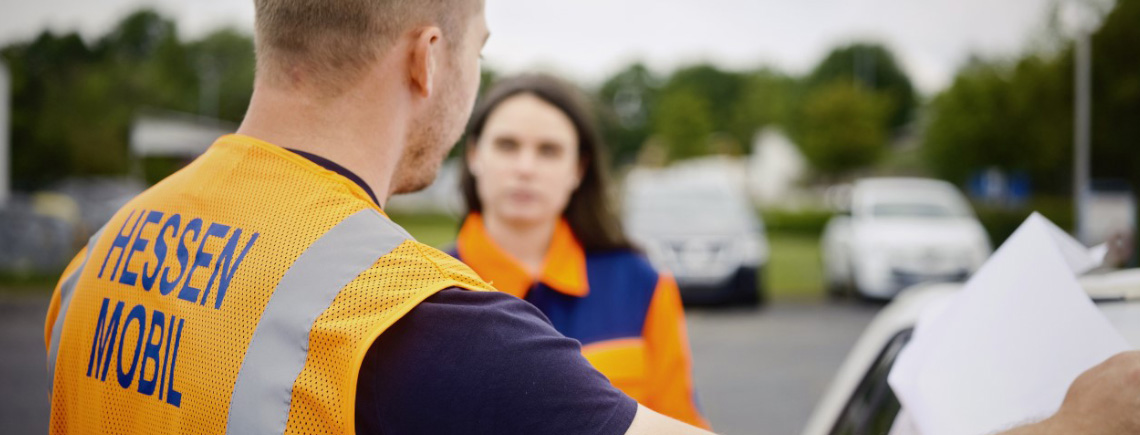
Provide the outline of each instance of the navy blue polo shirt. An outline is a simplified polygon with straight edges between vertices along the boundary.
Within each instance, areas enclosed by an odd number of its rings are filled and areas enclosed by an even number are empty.
[[[568,433],[625,434],[636,413],[637,403],[617,389],[582,356],[579,342],[561,335],[538,309],[517,297],[497,292],[474,292],[458,289],[445,289],[426,299],[384,332],[371,346],[360,369],[356,401],[356,431],[360,434],[454,433],[493,434],[563,434]],[[334,162],[306,152],[290,150],[359,184],[376,201],[374,193],[359,177]]]

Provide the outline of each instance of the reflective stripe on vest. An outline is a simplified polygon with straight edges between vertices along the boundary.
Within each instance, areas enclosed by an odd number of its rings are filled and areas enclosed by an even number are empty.
[[[345,219],[312,244],[285,273],[272,295],[253,334],[236,380],[229,410],[227,434],[282,434],[286,429],[294,383],[304,367],[308,352],[309,333],[315,321],[330,305],[344,287],[369,268],[380,258],[411,238],[404,230],[374,210],[368,208]]]
[[[53,326],[50,347],[47,357],[47,371],[49,382],[49,397],[54,389],[54,384],[56,361],[63,326],[71,299],[80,276],[83,272],[96,242],[105,230],[105,225],[89,239],[84,259],[82,263],[70,276],[66,278],[60,289],[60,306]]]

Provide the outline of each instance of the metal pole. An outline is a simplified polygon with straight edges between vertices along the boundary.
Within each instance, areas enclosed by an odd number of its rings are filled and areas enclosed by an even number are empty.
[[[1082,30],[1076,39],[1075,60],[1075,97],[1074,130],[1074,169],[1073,174],[1074,206],[1077,239],[1087,242],[1089,219],[1087,212],[1090,177],[1091,87],[1091,38],[1089,32]]]
[[[10,141],[11,136],[9,126],[11,107],[11,82],[9,72],[5,63],[0,59],[0,208],[4,207],[10,198],[11,184]]]
[[[218,117],[220,94],[220,79],[217,63],[211,59],[200,58],[198,62],[199,94],[199,115],[213,119]]]

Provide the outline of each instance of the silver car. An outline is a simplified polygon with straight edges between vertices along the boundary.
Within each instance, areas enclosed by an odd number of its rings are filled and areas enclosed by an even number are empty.
[[[728,180],[714,177],[697,179],[675,177],[673,173],[663,171],[627,179],[623,210],[623,223],[632,240],[644,250],[655,267],[671,272],[676,278],[684,303],[689,305],[728,304],[758,305],[764,301],[763,272],[768,260],[768,245],[762,222],[743,191]]]

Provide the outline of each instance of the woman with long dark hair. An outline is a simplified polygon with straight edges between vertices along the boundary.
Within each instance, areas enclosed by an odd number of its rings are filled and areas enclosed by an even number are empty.
[[[709,427],[695,404],[689,348],[679,294],[672,277],[658,272],[630,245],[609,198],[604,149],[580,92],[550,75],[527,75],[500,81],[477,106],[469,126],[463,157],[462,191],[469,212],[460,230],[454,254],[501,291],[523,298],[538,307],[562,334],[581,341],[583,355],[619,389],[655,411],[697,426]]]

